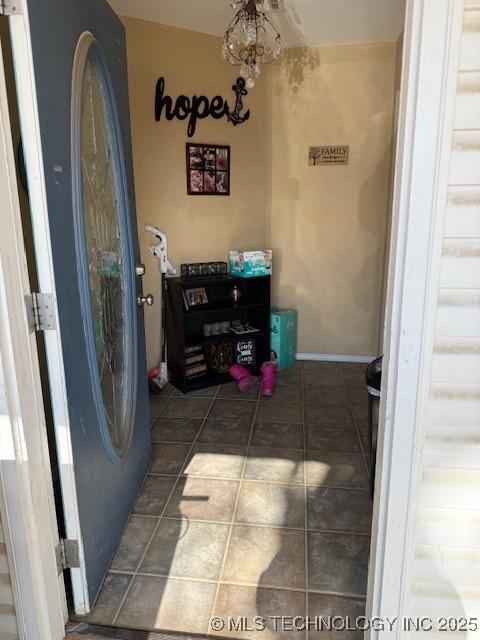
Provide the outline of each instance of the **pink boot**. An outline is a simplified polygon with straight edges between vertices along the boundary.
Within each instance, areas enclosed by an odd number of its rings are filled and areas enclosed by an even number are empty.
[[[254,385],[256,381],[255,379],[246,368],[241,365],[236,364],[231,367],[229,371],[233,379],[237,381],[237,388],[239,392],[243,393],[247,391]]]
[[[277,372],[277,367],[276,363],[272,362],[265,362],[261,368],[262,375],[261,392],[262,396],[272,397],[275,392]]]

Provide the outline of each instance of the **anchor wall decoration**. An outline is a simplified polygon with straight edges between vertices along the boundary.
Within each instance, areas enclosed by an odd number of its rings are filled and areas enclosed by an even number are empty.
[[[246,96],[248,94],[248,90],[246,88],[246,83],[245,78],[239,77],[236,82],[232,87],[232,89],[236,95],[236,102],[235,107],[233,112],[228,111],[227,116],[229,121],[235,126],[241,124],[250,118],[250,109],[242,116],[240,115],[243,108],[243,96]]]
[[[248,93],[245,80],[241,77],[237,79],[232,89],[236,97],[235,107],[232,111],[227,100],[218,95],[210,100],[204,95],[190,97],[180,94],[174,102],[172,97],[165,94],[165,79],[161,76],[156,84],[155,99],[155,121],[160,121],[163,114],[168,122],[174,119],[188,120],[187,135],[191,138],[195,133],[198,120],[210,117],[217,119],[226,118],[235,126],[246,122],[250,116],[250,109],[242,114],[244,107],[243,99]]]

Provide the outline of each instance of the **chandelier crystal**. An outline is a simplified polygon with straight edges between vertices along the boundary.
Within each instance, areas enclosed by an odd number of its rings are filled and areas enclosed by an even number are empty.
[[[280,33],[266,13],[270,8],[268,0],[234,0],[231,4],[232,8],[236,9],[240,7],[227,29],[224,38],[222,50],[222,57],[234,65],[240,65],[240,75],[245,78],[247,87],[252,88],[261,71],[261,65],[270,63],[280,55],[283,46]]]

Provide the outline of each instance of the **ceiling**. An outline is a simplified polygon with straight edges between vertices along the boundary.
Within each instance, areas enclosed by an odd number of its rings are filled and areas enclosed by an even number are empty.
[[[280,10],[274,11],[271,15],[282,34],[287,45],[292,46],[370,42],[394,40],[401,34],[404,22],[405,0],[280,0]],[[181,28],[218,36],[222,36],[234,13],[230,0],[108,0],[118,14],[139,18]]]

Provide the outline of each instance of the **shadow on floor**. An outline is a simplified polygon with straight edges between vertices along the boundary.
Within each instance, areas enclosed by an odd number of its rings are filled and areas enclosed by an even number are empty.
[[[172,388],[152,400],[152,469],[140,494],[92,613],[83,619],[92,623],[131,629],[158,630],[249,638],[291,637],[292,630],[282,630],[278,616],[359,616],[364,612],[370,538],[371,510],[365,453],[367,399],[363,379],[363,368],[333,363],[302,363],[280,375],[275,399],[260,399],[258,387],[241,397],[232,384],[183,397]],[[226,625],[213,630],[210,620],[217,615]],[[339,640],[358,634],[335,632]],[[312,629],[309,635],[325,635]]]

